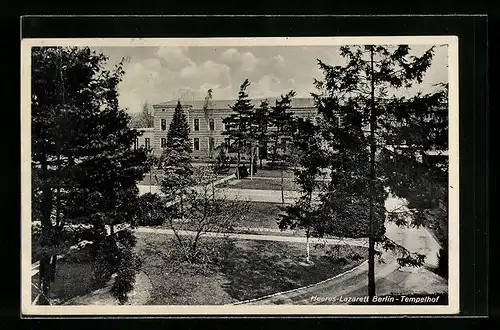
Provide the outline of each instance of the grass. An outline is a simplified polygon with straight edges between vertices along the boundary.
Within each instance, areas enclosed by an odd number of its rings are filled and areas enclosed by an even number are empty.
[[[267,168],[259,169],[257,167],[257,173],[254,174],[254,176],[260,177],[277,178],[281,178],[281,171],[278,169],[265,169]],[[294,178],[294,173],[292,169],[288,169],[283,171],[283,177],[286,178],[291,179],[289,178]]]
[[[281,208],[281,204],[261,202],[249,202],[249,212],[243,216],[243,218],[237,226],[244,227],[259,227],[268,228],[279,229],[277,222],[278,215],[282,212],[280,208]]]
[[[357,247],[342,247],[335,258],[328,255],[328,248],[311,249],[311,258],[313,263],[309,265],[304,263],[305,244],[295,243],[266,241],[236,240],[231,248],[226,251],[226,257],[219,267],[207,273],[203,273],[195,266],[184,264],[172,263],[169,249],[171,237],[163,235],[139,233],[137,247],[143,261],[142,269],[149,277],[153,285],[153,290],[150,304],[164,305],[217,305],[255,298],[312,284],[327,279],[356,266],[366,258],[366,249]]]
[[[102,287],[102,284],[100,285],[94,282],[92,278],[94,271],[93,264],[87,261],[83,262],[78,262],[60,262],[57,266],[55,280],[51,285],[50,298],[54,299],[60,303],[64,303],[72,298],[88,294]],[[32,285],[32,299],[33,301],[39,293],[38,286],[39,276],[38,274],[32,277],[32,282],[35,286]]]
[[[277,203],[258,202],[236,202],[235,208],[240,203],[243,205],[244,203],[248,203],[249,208],[249,212],[243,215],[241,220],[234,225],[237,227],[255,228],[256,227],[265,228],[269,228],[279,230],[277,222],[278,215],[280,214],[281,210],[280,211],[281,204]],[[171,228],[169,222],[165,221],[162,227],[165,228]],[[182,226],[182,229],[189,229],[188,227]]]
[[[231,181],[227,181],[218,186],[223,187],[238,189],[249,189],[272,190],[281,190],[281,181],[272,179],[254,179],[246,178],[241,180],[231,185]],[[283,180],[283,191],[295,191],[301,187],[292,180]]]

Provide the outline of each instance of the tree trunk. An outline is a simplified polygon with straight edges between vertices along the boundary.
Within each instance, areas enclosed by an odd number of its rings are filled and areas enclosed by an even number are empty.
[[[262,155],[260,155],[260,149],[259,152],[259,169],[262,169],[263,163]]]
[[[282,205],[285,203],[284,196],[284,181],[283,172],[283,168],[282,166],[280,170],[281,182],[281,188],[280,186],[281,191]]]
[[[49,297],[50,293],[51,279],[52,275],[51,274],[51,259],[50,255],[46,254],[41,257],[40,261],[39,274],[39,287],[41,291],[38,302],[39,305],[50,305]]]
[[[237,167],[236,174],[238,181],[240,178],[240,170],[239,172],[240,164],[240,152],[238,149],[237,158]]]
[[[369,239],[368,262],[368,291],[369,301],[372,302],[375,295],[375,234],[374,227],[375,223],[374,206],[374,195],[375,191],[374,187],[376,174],[375,171],[375,156],[376,152],[375,137],[375,126],[376,122],[374,93],[373,58],[373,46],[370,51],[371,55],[371,101],[370,118],[370,183],[369,206]]]
[[[310,244],[309,233],[307,233],[306,238],[306,253],[307,251],[306,262],[309,263],[310,263]]]
[[[41,225],[42,229],[41,236],[40,245],[44,250],[49,247],[53,246],[53,228],[51,220],[51,215],[53,207],[53,193],[51,188],[47,182],[43,182],[42,191],[40,210],[41,216]],[[49,305],[50,303],[49,299],[50,293],[50,284],[52,276],[51,257],[50,253],[43,251],[40,261],[39,276],[39,283],[41,294],[39,301],[39,305]],[[41,163],[42,169],[42,173],[45,175],[48,171],[46,162],[44,159]],[[42,179],[47,180],[47,177]]]
[[[251,156],[250,173],[250,179],[253,180],[253,166],[254,156],[255,158],[254,154],[253,147],[249,150],[251,151]]]

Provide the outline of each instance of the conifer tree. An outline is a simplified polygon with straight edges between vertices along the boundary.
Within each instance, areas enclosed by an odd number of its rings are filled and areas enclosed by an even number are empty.
[[[332,66],[318,60],[319,66],[324,74],[324,80],[314,82],[320,93],[313,94],[314,100],[319,112],[324,142],[329,153],[328,169],[330,173],[330,183],[327,190],[321,195],[321,214],[318,228],[320,232],[332,235],[367,237],[369,242],[369,251],[368,294],[371,300],[375,293],[375,256],[380,252],[375,249],[376,244],[398,252],[398,261],[404,265],[418,266],[424,262],[424,256],[417,253],[413,253],[385,238],[385,219],[395,219],[388,215],[384,203],[388,196],[387,188],[391,189],[395,187],[389,184],[390,178],[381,157],[388,143],[387,138],[395,128],[405,126],[405,122],[396,117],[397,112],[410,112],[422,120],[423,113],[418,113],[414,107],[420,102],[422,109],[431,109],[433,104],[429,100],[418,95],[413,99],[395,96],[394,90],[409,88],[415,84],[420,84],[431,62],[435,48],[431,48],[419,56],[411,56],[409,45],[389,46],[365,45],[367,46],[344,46],[339,49],[345,64]],[[411,223],[414,218],[408,217],[406,223]],[[408,152],[411,157],[415,159],[415,153]],[[404,221],[396,224],[403,225]]]
[[[162,191],[166,196],[169,201],[173,201],[178,197],[180,197],[181,216],[185,216],[182,212],[183,202],[183,196],[187,188],[193,184],[193,169],[191,156],[192,150],[189,135],[189,126],[183,109],[179,100],[174,112],[167,134],[167,144],[162,154],[162,166],[165,176],[161,183]]]
[[[228,136],[230,143],[230,147],[237,152],[237,169],[236,173],[239,180],[240,174],[239,170],[241,162],[241,153],[245,152],[248,146],[247,141],[249,137],[249,130],[254,107],[246,91],[250,84],[250,80],[246,79],[245,80],[240,87],[237,101],[231,107],[233,113],[227,117],[223,119],[223,122],[227,128],[222,134]]]
[[[122,61],[113,72],[105,69],[106,55],[93,53],[89,48],[35,47],[32,51],[31,111],[32,121],[32,174],[33,178],[32,195],[33,220],[41,222],[41,230],[35,247],[40,255],[39,285],[41,293],[38,304],[51,304],[51,284],[56,278],[57,256],[68,252],[70,246],[80,243],[84,238],[92,241],[96,268],[96,279],[105,281],[114,273],[118,273],[112,293],[123,303],[132,286],[137,265],[132,249],[134,242],[133,235],[116,235],[113,229],[116,224],[132,222],[138,191],[135,182],[141,179],[147,169],[145,152],[130,148],[140,132],[129,128],[130,117],[118,107],[117,86],[123,74]],[[68,224],[91,225],[92,230],[88,233],[68,231]],[[115,260],[101,264],[100,260]],[[107,235],[107,226],[111,235]]]

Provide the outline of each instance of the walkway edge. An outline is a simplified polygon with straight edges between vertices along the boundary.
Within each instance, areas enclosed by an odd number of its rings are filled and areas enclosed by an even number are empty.
[[[229,305],[236,305],[245,304],[258,301],[263,300],[285,294],[296,292],[300,290],[304,290],[315,286],[321,284],[325,283],[329,281],[333,280],[350,273],[360,268],[369,262],[366,259],[365,261],[358,265],[342,273],[336,275],[332,277],[319,282],[315,283],[305,286],[285,291],[272,294],[257,298],[241,301],[231,304]]]

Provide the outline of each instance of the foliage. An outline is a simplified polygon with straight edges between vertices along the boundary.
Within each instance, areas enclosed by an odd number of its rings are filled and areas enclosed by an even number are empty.
[[[138,113],[135,113],[131,115],[131,119],[130,126],[134,128],[150,128],[154,127],[154,117],[152,111],[151,111],[149,106],[146,101],[143,105],[142,111]]]
[[[177,248],[184,261],[195,264],[211,263],[218,259],[227,239],[227,234],[233,231],[234,227],[248,210],[248,203],[242,203],[235,199],[222,195],[220,188],[216,188],[213,183],[215,175],[211,167],[199,168],[196,174],[196,180],[200,186],[185,191],[183,204],[177,203],[171,206],[168,215],[168,221],[174,233]],[[182,235],[183,230],[193,231],[194,235]]]
[[[133,150],[131,146],[140,133],[129,127],[130,117],[118,107],[117,86],[124,73],[120,62],[113,72],[105,69],[106,56],[92,52],[89,48],[35,47],[32,51],[32,99],[31,103],[32,125],[32,169],[33,179],[32,200],[33,216],[42,223],[39,243],[42,251],[40,269],[41,304],[49,304],[50,279],[55,277],[56,264],[54,255],[64,253],[68,245],[61,234],[66,224],[89,224],[93,227],[91,239],[97,247],[106,235],[105,227],[130,222],[134,211],[133,207],[138,191],[135,183],[142,178],[147,168],[145,164],[146,156],[142,150]]]
[[[158,226],[162,225],[166,218],[168,210],[166,206],[165,200],[157,194],[147,193],[140,196],[138,201],[135,224],[141,226]]]
[[[189,137],[189,126],[180,102],[178,102],[167,134],[167,145],[162,154],[161,159],[161,165],[165,175],[162,181],[162,192],[166,195],[167,200],[171,201],[182,195],[186,188],[193,184],[193,168],[191,162],[191,145]]]
[[[440,107],[447,94],[441,91],[428,95],[418,94],[412,98],[395,96],[394,91],[398,89],[406,89],[421,82],[432,61],[434,47],[419,56],[410,55],[410,49],[407,45],[391,46],[341,46],[340,51],[343,65],[329,65],[318,59],[319,67],[325,78],[314,82],[318,92],[312,94],[319,113],[315,128],[320,132],[321,138],[310,145],[321,155],[312,161],[300,160],[303,172],[312,174],[318,171],[318,159],[325,159],[320,168],[330,171],[330,183],[326,189],[318,193],[317,207],[300,199],[295,206],[288,209],[289,224],[295,222],[314,227],[313,233],[318,236],[331,235],[369,238],[369,296],[374,295],[374,269],[375,243],[379,243],[387,249],[400,252],[400,264],[416,266],[423,264],[423,256],[410,253],[400,246],[396,249],[395,244],[388,244],[384,236],[386,215],[388,220],[395,220],[398,225],[422,225],[426,221],[422,211],[425,206],[431,192],[421,179],[429,180],[431,171],[435,175],[438,165],[421,164],[425,154],[429,149],[446,150],[446,111]],[[384,204],[389,192],[401,194],[406,191],[406,196],[413,195],[412,206],[417,210],[411,210],[405,215],[387,215]],[[299,181],[305,197],[315,185],[309,176],[301,180],[299,171]],[[399,148],[404,141],[408,148]],[[311,214],[303,216],[307,210]]]
[[[237,101],[231,107],[233,113],[223,119],[223,122],[227,128],[222,134],[228,136],[229,140],[229,147],[237,152],[237,168],[239,168],[240,164],[241,153],[247,152],[248,144],[247,142],[250,136],[250,128],[254,111],[254,107],[252,104],[248,94],[246,91],[250,84],[250,80],[246,79],[245,80],[240,87]]]
[[[286,140],[291,136],[295,129],[295,124],[291,110],[291,103],[292,99],[296,94],[296,92],[292,90],[285,95],[281,95],[280,99],[276,101],[275,105],[271,109],[268,115],[268,121],[271,128],[268,133],[269,140],[272,144],[271,151],[272,156],[271,157],[272,165],[275,165],[276,160],[286,161],[286,154],[288,145]]]
[[[225,150],[225,146],[222,146],[218,148],[219,151],[214,164],[214,170],[216,174],[223,174],[228,172],[230,167],[229,164],[229,159],[227,155]]]

